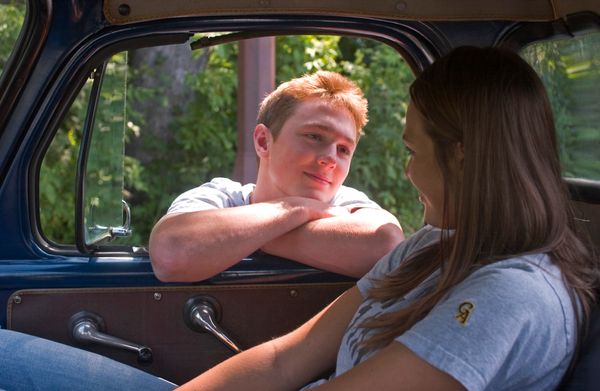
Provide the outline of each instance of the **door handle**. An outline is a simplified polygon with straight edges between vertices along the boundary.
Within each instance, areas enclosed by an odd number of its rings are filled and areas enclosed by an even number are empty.
[[[82,344],[89,344],[94,343],[135,352],[139,363],[148,364],[152,362],[153,358],[152,350],[148,347],[127,341],[110,335],[105,333],[106,329],[105,323],[102,317],[95,313],[87,311],[82,311],[75,314],[70,318],[69,325],[70,333],[74,340]]]
[[[238,353],[242,351],[238,346],[226,333],[218,323],[220,312],[220,307],[214,298],[207,296],[198,296],[188,299],[184,307],[184,321],[193,331],[207,332],[213,335],[235,353]]]

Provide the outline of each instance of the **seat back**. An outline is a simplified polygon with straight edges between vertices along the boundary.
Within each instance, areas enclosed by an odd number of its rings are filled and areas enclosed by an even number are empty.
[[[600,309],[596,309],[592,314],[590,328],[587,336],[582,344],[579,359],[574,369],[566,379],[560,389],[563,391],[596,391],[600,390]]]

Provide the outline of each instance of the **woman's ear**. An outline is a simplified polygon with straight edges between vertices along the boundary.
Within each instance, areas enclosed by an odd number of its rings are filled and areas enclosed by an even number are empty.
[[[457,160],[458,166],[461,170],[463,169],[464,165],[464,147],[463,143],[459,142],[456,144],[456,148],[455,152]]]
[[[273,140],[272,135],[268,127],[261,123],[256,125],[253,135],[254,144],[256,152],[259,158],[264,158],[268,157]]]

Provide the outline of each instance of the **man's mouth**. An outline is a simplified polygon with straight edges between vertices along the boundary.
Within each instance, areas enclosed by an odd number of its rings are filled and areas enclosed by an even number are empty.
[[[305,172],[303,173],[311,179],[317,182],[322,184],[327,185],[331,184],[331,180],[330,180],[326,177],[317,174],[307,173],[309,172]]]

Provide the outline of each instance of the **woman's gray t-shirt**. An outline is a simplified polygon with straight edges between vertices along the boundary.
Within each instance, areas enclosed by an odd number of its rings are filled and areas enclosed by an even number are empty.
[[[576,323],[573,307],[559,270],[546,254],[532,254],[504,260],[479,268],[458,285],[421,320],[395,340],[403,344],[428,363],[454,377],[468,390],[550,390],[556,387],[570,364],[576,342]],[[423,283],[403,298],[392,302],[380,303],[367,298],[373,281],[393,270],[409,255],[439,240],[441,231],[431,226],[425,226],[377,263],[370,272],[358,281],[357,285],[365,301],[361,304],[344,335],[338,354],[334,376],[338,376],[370,357],[374,352],[363,349],[360,344],[371,331],[359,326],[365,319],[381,313],[395,311],[404,307],[431,287],[438,277],[438,273],[434,273]],[[318,381],[309,387],[325,382]]]

